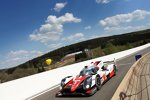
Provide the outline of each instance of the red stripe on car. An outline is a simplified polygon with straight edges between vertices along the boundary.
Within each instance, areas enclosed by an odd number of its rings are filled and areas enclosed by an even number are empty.
[[[111,73],[110,72],[110,77],[112,77],[115,73],[113,69]]]
[[[86,76],[79,76],[74,79],[73,80],[72,87],[71,88],[71,92],[74,92],[76,89],[80,84],[82,82],[88,77]]]
[[[107,78],[105,74],[103,74],[102,79],[103,77],[104,81],[108,79]]]

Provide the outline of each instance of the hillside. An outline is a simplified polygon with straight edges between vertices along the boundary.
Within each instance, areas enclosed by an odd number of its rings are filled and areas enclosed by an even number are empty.
[[[129,33],[111,36],[105,37],[101,37],[89,40],[84,41],[74,44],[73,44],[63,47],[57,49],[41,56],[33,59],[18,66],[12,68],[0,70],[0,78],[1,82],[5,82],[11,80],[23,77],[34,74],[42,72],[48,70],[63,66],[65,65],[74,63],[89,59],[102,56],[113,53],[128,49],[145,44],[150,42],[150,29],[146,29],[148,30],[145,30]],[[80,52],[78,51],[82,51],[82,53],[78,54],[75,55],[72,61],[68,62],[70,61],[65,60],[66,62],[62,64],[62,59],[68,54],[76,52]],[[45,63],[46,58],[47,59],[49,58],[53,59],[53,63],[51,66],[47,66]],[[87,50],[89,51],[86,51]]]

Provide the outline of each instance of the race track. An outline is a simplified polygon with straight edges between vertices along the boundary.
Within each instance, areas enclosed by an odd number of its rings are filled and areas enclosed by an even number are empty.
[[[118,72],[117,70],[117,75],[111,79],[102,86],[101,91],[100,89],[97,93],[90,97],[65,97],[57,98],[56,99],[55,94],[59,89],[60,88],[56,88],[43,94],[38,96],[31,100],[82,100],[80,99],[85,100],[110,100],[113,95],[115,92],[120,83],[129,69],[135,61],[134,55],[135,56],[137,54],[142,54],[142,55],[148,52],[150,52],[150,47],[148,48],[143,50],[138,52],[138,53],[133,54],[127,57],[121,59],[117,61],[117,66]]]

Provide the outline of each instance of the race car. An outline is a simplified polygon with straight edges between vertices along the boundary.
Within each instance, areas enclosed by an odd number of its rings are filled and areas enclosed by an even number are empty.
[[[89,66],[85,66],[80,72],[80,74],[75,77],[69,76],[68,76],[61,80],[60,89],[61,90],[56,93],[56,97],[71,95],[75,95],[90,96],[97,92],[96,91],[100,90],[101,86],[108,80],[112,77],[115,76],[116,72],[116,66],[114,62],[115,61],[110,61],[104,62],[100,61],[94,61],[96,62],[91,62],[91,63]]]

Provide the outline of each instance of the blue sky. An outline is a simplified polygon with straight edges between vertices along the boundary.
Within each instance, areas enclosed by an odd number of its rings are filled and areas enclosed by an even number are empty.
[[[0,69],[12,67],[22,63],[28,60],[41,55],[45,53],[60,47],[81,41],[97,37],[107,36],[116,34],[120,34],[128,32],[140,30],[150,28],[150,0],[0,0],[0,43],[1,47],[0,52]]]

